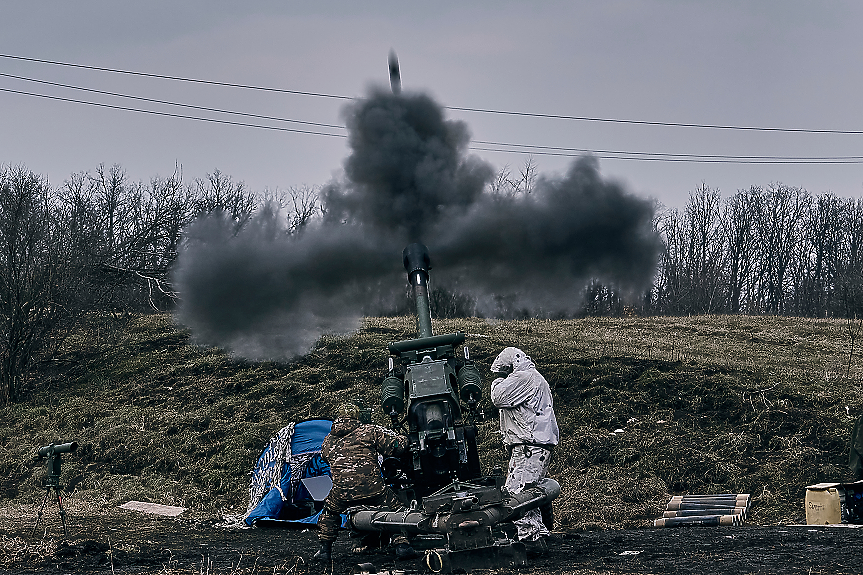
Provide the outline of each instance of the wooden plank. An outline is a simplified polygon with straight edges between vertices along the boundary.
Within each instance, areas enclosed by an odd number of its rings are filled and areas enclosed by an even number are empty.
[[[183,507],[171,506],[139,501],[130,501],[120,506],[120,508],[132,511],[136,511],[164,516],[174,517],[179,515],[187,509]]]

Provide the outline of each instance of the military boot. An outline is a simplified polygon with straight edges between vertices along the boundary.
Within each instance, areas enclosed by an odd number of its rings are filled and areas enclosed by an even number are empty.
[[[543,537],[539,537],[536,539],[523,541],[526,551],[527,558],[534,559],[548,554],[548,547]]]
[[[333,542],[321,542],[321,546],[319,550],[315,553],[314,558],[321,561],[328,562],[332,559],[332,550]]]

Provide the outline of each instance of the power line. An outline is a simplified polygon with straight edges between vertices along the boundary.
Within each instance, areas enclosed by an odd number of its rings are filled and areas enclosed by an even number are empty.
[[[292,123],[339,129],[345,129],[345,127],[340,125],[322,123],[290,119],[221,109],[161,100],[106,91],[78,86],[42,80],[10,74],[0,72],[0,77],[5,77],[53,86],[122,98],[132,99],[147,102],[219,113],[243,116],[261,119]]]
[[[646,158],[654,157],[659,158],[671,158],[707,160],[719,160],[723,159],[736,160],[768,161],[775,160],[780,161],[784,160],[805,161],[839,160],[856,162],[863,161],[863,156],[746,156],[719,154],[697,154],[608,150],[589,149],[554,146],[532,145],[515,144],[489,141],[473,140],[473,144],[492,146],[518,147],[522,153],[569,155],[575,155],[587,153],[598,155],[642,156]],[[482,148],[486,151],[501,151],[492,149]]]
[[[802,157],[782,156],[748,156],[681,154],[649,152],[604,150],[520,144],[478,140],[468,147],[472,150],[500,153],[512,153],[562,157],[575,157],[585,154],[591,154],[603,159],[649,161],[752,164],[863,164],[863,156]],[[181,119],[186,119],[228,125],[303,134],[345,138],[346,134],[339,134],[204,117],[124,106],[5,88],[0,88],[0,92],[4,92],[66,102]],[[204,107],[64,85],[51,82],[44,83],[109,95],[221,113],[240,115],[285,122],[295,122],[339,129],[344,129],[343,126],[310,122]],[[15,77],[1,72],[0,76]]]
[[[843,135],[863,135],[863,130],[812,129],[756,126],[690,123],[653,121],[595,117],[523,112],[450,106],[446,106],[447,109],[461,111],[516,116],[552,119],[560,119],[591,122],[670,127],[677,127],[711,129],[746,131],[755,131],[789,133],[826,134]]]
[[[190,78],[109,68],[48,60],[3,54],[0,54],[0,58],[4,58],[76,68],[152,78],[165,79],[186,82],[254,90],[288,94],[301,95],[346,100],[354,100],[352,97],[338,95],[258,86]]]
[[[130,111],[168,117],[195,120],[228,125],[248,127],[295,133],[346,138],[344,134],[335,134],[276,126],[272,126],[242,122],[209,118],[192,116],[188,115],[135,108],[130,107],[75,99],[16,90],[5,88],[0,88],[0,92],[4,92],[37,97],[48,99],[94,106],[126,111]]]
[[[726,157],[700,156],[691,157],[633,152],[614,152],[597,150],[583,153],[542,151],[530,152],[531,155],[561,157],[577,157],[588,153],[600,159],[694,163],[749,164],[776,165],[827,165],[850,164],[863,164],[863,157],[856,159],[852,157],[833,157],[813,158],[775,157],[775,159],[752,157],[740,157],[730,156]],[[478,151],[508,153],[528,153],[523,151],[475,146],[470,146],[471,150]]]
[[[764,126],[730,125],[699,123],[672,122],[610,118],[501,110],[471,107],[451,106],[444,106],[448,110],[501,115],[604,123],[709,129],[792,133],[851,135],[863,135],[863,130],[817,129],[774,127]],[[293,90],[191,78],[110,68],[4,54],[0,54],[1,58],[122,74],[228,87],[345,100],[354,100],[355,98],[347,96],[305,91]]]
[[[754,164],[863,164],[863,156],[745,156],[714,154],[684,154],[614,150],[606,150],[475,140],[470,146],[470,150],[500,153],[513,153],[565,157],[575,157],[585,154],[591,154],[604,159],[677,162]],[[347,129],[340,125],[306,121],[222,109],[131,95],[60,83],[0,72],[0,76],[8,78],[120,98],[223,114],[241,116],[271,121],[293,123],[342,130]],[[230,125],[313,135],[336,137],[346,137],[345,135],[307,130],[303,130],[231,120],[225,120],[116,105],[4,88],[0,88],[3,92],[140,113]],[[55,62],[25,58],[20,59],[51,63]],[[67,64],[76,67],[94,68],[96,67]],[[124,73],[137,74],[141,73],[120,71]],[[237,84],[229,84],[235,87],[244,87]],[[174,79],[178,78],[159,76]]]

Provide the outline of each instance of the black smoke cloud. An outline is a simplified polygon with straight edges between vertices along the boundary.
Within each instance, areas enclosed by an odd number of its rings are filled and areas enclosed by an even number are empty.
[[[620,184],[601,178],[595,157],[583,157],[576,160],[563,177],[542,177],[530,194],[496,197],[485,193],[464,212],[454,213],[449,220],[438,225],[429,246],[445,278],[452,275],[462,288],[467,288],[479,299],[480,309],[487,315],[499,310],[490,296],[505,296],[510,306],[551,314],[574,312],[579,304],[578,290],[587,279],[597,278],[630,291],[646,286],[653,276],[660,244],[652,223],[654,209],[652,202],[632,196]]]
[[[344,163],[345,182],[329,184],[325,193],[327,206],[334,221],[345,221],[371,229],[373,233],[392,232],[403,241],[429,241],[429,231],[451,214],[468,209],[478,201],[493,173],[491,166],[474,156],[466,155],[470,137],[465,123],[445,120],[442,108],[426,95],[394,96],[384,91],[374,91],[368,99],[354,105],[347,110],[346,117],[351,153]]]
[[[197,341],[220,346],[238,356],[253,359],[274,359],[289,358],[306,352],[323,333],[347,333],[357,328],[362,314],[383,294],[391,294],[399,279],[391,260],[375,241],[355,226],[317,226],[298,236],[286,235],[280,226],[277,212],[266,210],[235,236],[231,221],[217,216],[203,218],[193,224],[187,234],[187,246],[180,256],[175,278],[182,296],[178,316],[181,322],[191,327]],[[376,284],[385,279],[390,281],[390,286]]]
[[[593,276],[637,289],[651,279],[660,243],[652,228],[653,204],[628,193],[621,185],[602,179],[595,158],[580,158],[563,177],[541,177],[533,193],[514,196],[497,196],[486,191],[495,169],[467,152],[470,135],[465,123],[445,119],[443,108],[426,95],[372,90],[367,98],[352,103],[344,110],[350,153],[344,163],[344,177],[325,186],[321,193],[327,210],[324,219],[291,236],[280,226],[278,213],[266,208],[238,233],[221,217],[202,218],[190,227],[174,276],[182,298],[177,317],[191,328],[199,342],[221,346],[242,357],[254,359],[284,359],[305,353],[323,333],[347,333],[357,328],[362,315],[380,313],[405,291],[401,252],[406,244],[417,241],[428,245],[434,268],[432,281],[445,280],[476,297],[481,312],[493,315],[495,296],[507,296],[525,309],[572,312],[581,283]]]

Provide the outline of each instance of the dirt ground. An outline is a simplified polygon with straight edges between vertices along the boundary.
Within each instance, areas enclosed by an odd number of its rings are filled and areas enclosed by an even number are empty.
[[[281,574],[353,574],[359,563],[371,563],[378,573],[429,573],[421,561],[399,561],[386,549],[354,556],[350,551],[350,540],[344,532],[335,546],[334,562],[328,566],[316,562],[312,557],[318,546],[314,530],[244,529],[226,527],[221,519],[197,517],[188,513],[172,518],[119,509],[78,511],[68,510],[68,538],[64,537],[57,509],[48,509],[36,534],[32,534],[36,515],[30,507],[0,508],[0,574],[69,573],[133,574],[146,573],[214,575]],[[844,527],[780,526],[744,526],[736,527],[684,527],[555,534],[548,556],[528,561],[527,567],[472,570],[476,574],[533,574],[580,575],[630,573],[733,574],[863,574],[863,529]]]

